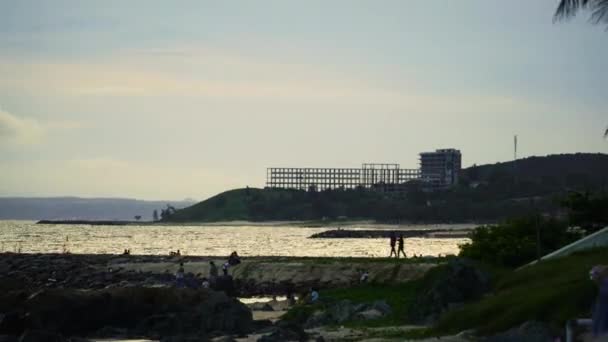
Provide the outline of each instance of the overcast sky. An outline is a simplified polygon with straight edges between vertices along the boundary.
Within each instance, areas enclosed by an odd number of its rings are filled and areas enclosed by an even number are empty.
[[[606,84],[608,73],[608,34],[602,26],[589,25],[584,14],[569,22],[551,23],[557,0],[362,1],[261,1],[49,1],[0,0],[0,196],[114,196],[150,199],[202,199],[229,188],[264,185],[266,166],[356,167],[365,162],[399,163],[405,168],[416,168],[418,152],[450,147],[462,150],[464,166],[510,160],[514,133],[519,135],[521,156],[574,152],[608,152],[608,144],[601,136],[608,123]]]

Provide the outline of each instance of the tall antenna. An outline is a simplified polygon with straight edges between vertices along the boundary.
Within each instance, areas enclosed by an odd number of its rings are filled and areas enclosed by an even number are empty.
[[[514,135],[514,160],[517,160],[517,150],[518,136],[516,135]]]
[[[518,182],[517,167],[517,135],[514,135],[514,151],[513,170],[514,181],[517,185]]]

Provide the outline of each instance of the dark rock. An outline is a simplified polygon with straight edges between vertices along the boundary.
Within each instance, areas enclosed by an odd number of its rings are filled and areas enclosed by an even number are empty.
[[[390,314],[392,311],[391,307],[383,300],[379,300],[374,302],[373,302],[371,306],[371,309],[374,309],[380,312],[385,315]]]
[[[174,336],[164,337],[159,340],[162,342],[205,342],[209,341],[208,337],[204,335],[178,335]],[[215,339],[211,340],[215,342]]]
[[[0,342],[18,342],[19,340],[19,336],[17,335],[0,335]]]
[[[168,314],[164,315],[161,314],[148,317],[144,319],[140,322],[135,330],[140,333],[148,335],[153,334],[157,336],[169,336],[181,333],[183,331],[181,322],[176,316],[172,314]]]
[[[264,330],[270,328],[274,326],[273,322],[271,320],[265,319],[267,320],[254,320],[253,323],[252,327],[252,331],[259,333],[264,333]]]
[[[130,333],[149,333],[159,337],[195,334],[205,334],[212,331],[219,331],[227,333],[246,333],[251,331],[252,323],[251,311],[243,304],[221,292],[170,288],[117,288],[108,290],[94,291],[59,290],[44,290],[33,294],[16,309],[27,312],[25,323],[27,329],[58,332],[68,336],[74,335],[85,336],[98,331],[104,327],[121,328]]]
[[[249,305],[248,305],[251,310],[262,311],[274,311],[274,308],[268,303],[253,303]]]
[[[231,336],[219,336],[221,337],[217,337],[211,340],[213,342],[235,342],[236,340]]]
[[[16,312],[10,312],[5,314],[0,314],[0,333],[13,334],[20,334],[24,331],[25,327],[25,322],[24,317],[20,314]]]
[[[453,259],[448,264],[437,269],[438,274],[432,274],[435,278],[429,288],[415,299],[408,313],[410,319],[415,323],[424,324],[428,324],[437,320],[440,314],[451,306],[459,305],[465,302],[480,299],[490,288],[490,276],[478,268],[470,261],[463,259]]]
[[[256,341],[261,342],[272,342],[295,341],[307,341],[308,336],[301,326],[292,323],[286,322],[279,322],[274,328],[270,334],[263,336]]]
[[[353,303],[348,300],[343,300],[333,304],[324,310],[317,311],[310,316],[303,325],[307,328],[310,328],[327,325],[340,324],[347,321],[360,319],[362,320],[375,319],[383,316],[391,312],[391,308],[383,301],[377,301],[372,304],[358,303]]]
[[[540,342],[553,341],[551,331],[547,325],[543,323],[534,321],[529,321],[524,323],[520,326],[484,339],[483,342]]]
[[[375,309],[370,309],[363,311],[359,312],[354,315],[354,319],[361,320],[371,320],[378,319],[384,316],[385,315],[381,312]]]
[[[50,332],[41,330],[27,330],[19,337],[19,342],[62,342],[67,341],[59,334],[54,332]]]
[[[217,291],[221,291],[225,293],[229,296],[235,296],[236,294],[235,285],[232,276],[228,275],[226,276],[220,276],[218,277],[213,285],[213,289]]]

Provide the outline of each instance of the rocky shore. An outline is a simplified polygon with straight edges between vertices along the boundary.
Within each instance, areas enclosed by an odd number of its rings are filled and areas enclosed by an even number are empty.
[[[178,256],[95,255],[1,253],[0,261],[0,341],[17,341],[20,335],[23,341],[63,341],[67,338],[148,338],[166,340],[189,340],[193,335],[198,340],[206,340],[221,336],[243,336],[260,330],[273,333],[278,341],[287,334],[292,337],[304,332],[301,327],[279,327],[268,320],[254,321],[251,309],[236,299],[235,296],[284,295],[288,289],[297,294],[304,293],[312,286],[323,288],[346,287],[358,283],[361,272],[368,271],[371,281],[382,283],[400,283],[421,277],[441,260],[428,260],[417,262],[395,260],[268,257],[246,258],[238,266],[230,268],[230,276],[219,278],[214,290],[201,288],[202,279],[209,274],[209,261],[214,260],[220,266],[225,257]],[[174,274],[182,262],[186,274],[184,282],[185,288],[177,288]],[[281,311],[277,307],[273,305],[272,310]]]
[[[209,261],[214,261],[219,267],[227,259],[220,257],[195,256],[116,255],[39,254],[0,253],[0,290],[7,288],[18,288],[32,290],[60,288],[91,289],[107,289],[119,287],[171,287],[175,285],[175,273],[179,267],[180,262],[184,264],[186,282],[200,285],[203,278],[209,275]],[[350,258],[303,258],[281,257],[253,257],[243,259],[242,263],[235,267],[231,267],[229,271],[234,287],[235,295],[243,297],[262,295],[284,295],[288,287],[295,291],[306,291],[311,285],[326,288],[344,287],[357,283],[363,271],[368,271],[370,280],[377,283],[403,283],[420,277],[442,260],[431,258],[405,261],[401,260]]]

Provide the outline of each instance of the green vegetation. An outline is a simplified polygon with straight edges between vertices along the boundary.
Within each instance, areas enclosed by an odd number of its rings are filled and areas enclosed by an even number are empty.
[[[608,184],[608,154],[573,154],[526,158],[513,162],[471,167],[462,171],[461,185],[448,191],[426,193],[421,182],[410,182],[406,193],[383,193],[361,189],[322,191],[305,191],[281,189],[260,189],[250,188],[227,191],[187,208],[167,213],[160,219],[165,222],[207,222],[241,220],[256,221],[287,220],[375,220],[381,222],[494,222],[535,212],[552,212],[560,209],[560,203],[556,199],[565,197],[568,191],[580,191],[605,189]]]
[[[538,257],[560,248],[579,239],[581,235],[570,230],[565,222],[553,219],[547,219],[537,215],[516,219],[508,220],[503,223],[495,225],[478,227],[470,234],[471,242],[461,246],[460,256],[469,258],[507,267],[515,267],[523,265],[534,260]],[[536,242],[540,237],[540,248]]]
[[[608,259],[608,248],[603,248],[575,254],[571,256],[542,262],[518,271],[509,272],[497,283],[493,294],[477,302],[466,305],[460,309],[449,312],[441,318],[437,325],[429,330],[426,334],[435,335],[454,333],[473,328],[482,334],[487,334],[502,331],[518,325],[529,320],[536,320],[546,322],[561,327],[569,319],[583,317],[589,317],[593,299],[596,291],[593,283],[589,280],[588,273],[591,267],[597,264],[605,264]]]
[[[347,288],[327,289],[321,291],[323,302],[315,305],[298,305],[291,309],[283,316],[284,320],[294,321],[302,323],[317,310],[322,310],[341,300],[349,300],[355,303],[371,303],[378,300],[384,300],[391,308],[393,312],[380,319],[374,320],[352,321],[342,324],[349,327],[373,327],[396,326],[411,323],[408,318],[408,312],[416,296],[430,287],[442,277],[446,268],[445,263],[428,271],[422,279],[398,284],[381,284],[371,283]],[[496,277],[504,270],[479,264],[477,266]],[[456,257],[449,257],[441,259],[445,261]]]
[[[530,320],[542,321],[560,329],[569,318],[589,317],[592,304],[596,291],[594,284],[588,279],[588,273],[591,267],[597,264],[605,264],[608,259],[608,248],[601,248],[582,252],[566,257],[545,261],[517,270],[507,270],[479,264],[477,266],[492,274],[494,280],[490,294],[477,301],[466,303],[461,308],[453,309],[442,315],[438,322],[432,327],[405,331],[397,329],[384,332],[370,331],[371,337],[419,338],[452,334],[474,328],[481,336],[504,331]],[[317,310],[321,310],[338,301],[344,299],[362,303],[384,300],[392,307],[393,313],[377,320],[345,322],[345,326],[359,328],[387,327],[412,324],[407,315],[411,305],[415,305],[415,298],[431,285],[443,273],[443,265],[429,271],[422,279],[404,284],[390,285],[371,284],[349,288],[322,290],[323,304],[309,305],[298,305],[288,312],[283,319],[302,323]]]

